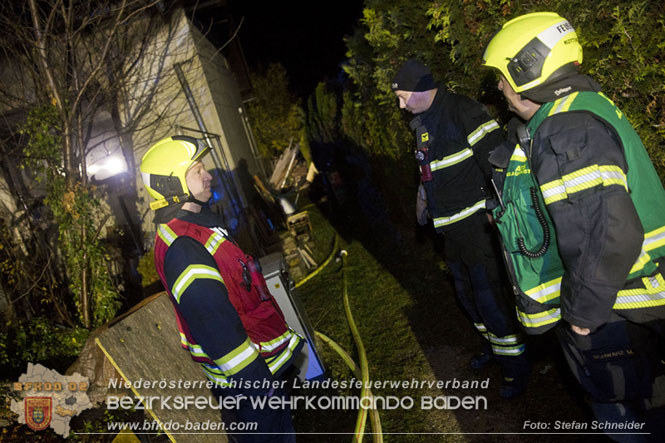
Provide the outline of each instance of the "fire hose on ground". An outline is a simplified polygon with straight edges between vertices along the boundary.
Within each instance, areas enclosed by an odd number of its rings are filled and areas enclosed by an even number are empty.
[[[308,281],[315,276],[337,256],[341,259],[342,264],[343,292],[343,302],[346,316],[360,359],[360,366],[358,366],[348,353],[337,343],[321,332],[315,331],[316,336],[336,351],[358,379],[362,380],[363,386],[361,393],[361,399],[367,398],[372,400],[373,395],[369,387],[369,375],[367,358],[364,345],[352,315],[349,301],[347,285],[346,264],[347,251],[341,250],[337,254],[338,238],[335,234],[332,252],[328,257],[318,268],[296,284],[296,288]],[[361,442],[365,433],[365,427],[368,415],[368,408],[363,407],[361,403],[354,431],[353,442]],[[377,410],[371,407],[369,413],[374,443],[383,443],[383,438],[380,418]],[[369,403],[373,405],[373,400]]]

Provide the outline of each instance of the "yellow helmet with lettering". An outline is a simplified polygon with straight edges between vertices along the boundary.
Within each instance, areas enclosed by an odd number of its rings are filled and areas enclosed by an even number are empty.
[[[142,178],[147,191],[156,200],[150,204],[151,209],[156,210],[173,204],[184,203],[190,195],[186,182],[185,176],[190,166],[196,161],[201,159],[210,151],[210,147],[202,140],[191,137],[178,135],[166,138],[153,145],[142,158],[140,169]]]
[[[537,12],[520,16],[505,23],[489,43],[483,55],[483,65],[499,70],[517,93],[523,92],[555,80],[577,71],[576,66],[582,63],[583,53],[576,32],[568,21],[554,12]]]

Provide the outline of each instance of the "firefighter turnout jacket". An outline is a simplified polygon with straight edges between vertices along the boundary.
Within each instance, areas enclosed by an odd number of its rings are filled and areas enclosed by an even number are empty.
[[[222,387],[227,386],[231,378],[246,381],[273,379],[289,366],[304,344],[304,340],[289,328],[279,307],[269,292],[257,261],[243,253],[218,225],[216,215],[205,209],[198,213],[181,211],[168,223],[158,225],[155,246],[155,264],[161,280],[168,292],[175,310],[182,346],[190,352],[192,359],[200,363],[207,377]]]
[[[488,179],[491,175],[491,169],[487,160],[490,150],[503,142],[503,133],[495,120],[490,117],[484,106],[467,97],[445,91],[442,87],[438,87],[438,91],[430,108],[413,119],[410,124],[416,135],[416,155],[421,171],[421,179],[427,195],[428,210],[437,232],[445,232],[454,224],[477,213],[484,213],[488,196],[487,187]]]
[[[613,312],[624,318],[637,323],[662,322],[665,317],[665,287],[663,259],[665,252],[665,191],[641,141],[623,113],[602,92],[578,91],[542,105],[526,126],[528,138],[515,147],[505,172],[501,205],[493,211],[502,238],[517,297],[518,319],[528,333],[537,334],[551,328],[562,318],[571,324],[594,331],[609,320]]]

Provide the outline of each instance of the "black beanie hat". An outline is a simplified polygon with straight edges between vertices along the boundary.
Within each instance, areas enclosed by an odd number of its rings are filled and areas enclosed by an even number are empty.
[[[411,91],[426,91],[436,88],[431,71],[419,60],[413,58],[408,60],[403,64],[394,77],[391,84],[391,88],[394,92],[396,90]]]

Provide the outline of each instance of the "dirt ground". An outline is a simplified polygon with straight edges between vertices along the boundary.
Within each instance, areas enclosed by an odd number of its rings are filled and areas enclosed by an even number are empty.
[[[556,342],[547,338],[543,340],[530,340],[528,344],[533,348],[537,346],[552,347],[552,352],[548,355],[535,355],[532,359],[533,368],[527,391],[519,397],[509,400],[502,399],[497,393],[501,378],[499,366],[494,362],[481,370],[470,369],[469,361],[473,354],[471,347],[442,344],[434,345],[425,349],[426,356],[438,378],[444,380],[453,376],[461,380],[490,378],[490,388],[482,393],[487,397],[487,409],[466,411],[458,408],[455,414],[467,441],[478,442],[549,442],[570,441],[601,442],[610,440],[600,435],[583,435],[563,434],[564,430],[556,429],[566,423],[573,424],[587,424],[590,428],[593,418],[588,407],[584,403],[583,395],[568,374],[565,362],[561,361]],[[468,391],[451,389],[446,391],[446,395],[468,395]],[[462,329],[468,329],[462,324],[457,324]],[[552,432],[548,436],[542,432]]]
[[[583,393],[570,373],[553,333],[526,338],[528,354],[532,367],[528,388],[521,396],[507,401],[497,394],[502,377],[499,365],[494,360],[481,370],[475,370],[470,367],[470,359],[481,348],[482,340],[455,300],[452,285],[446,283],[437,304],[433,306],[431,299],[424,303],[420,300],[412,317],[419,318],[418,339],[437,380],[483,380],[490,377],[489,389],[476,392],[487,397],[487,408],[483,410],[471,410],[457,409],[454,415],[462,430],[464,440],[472,442],[610,442],[608,438],[590,429],[594,418],[589,407],[585,402]],[[475,392],[462,389],[446,389],[443,394],[465,396]],[[432,441],[450,441],[455,436],[449,435],[431,436]],[[587,426],[586,430],[563,430],[564,425],[577,426]]]
[[[499,365],[494,360],[481,370],[475,370],[470,367],[470,358],[481,349],[483,340],[463,312],[455,297],[452,283],[449,278],[442,282],[440,295],[435,299],[416,296],[417,302],[410,317],[419,321],[411,321],[418,339],[437,380],[470,380],[490,378],[490,388],[477,393],[487,396],[487,410],[455,410],[455,417],[459,423],[466,441],[477,442],[559,442],[563,441],[607,442],[612,441],[591,428],[594,417],[584,398],[584,394],[572,376],[564,359],[553,331],[537,336],[525,336],[528,357],[532,366],[532,371],[527,390],[517,398],[506,400],[497,395],[502,378]],[[452,389],[445,391],[445,395],[468,395],[474,391]],[[577,426],[587,426],[586,430],[563,430],[564,425]],[[447,441],[446,436],[439,436],[434,441]]]

